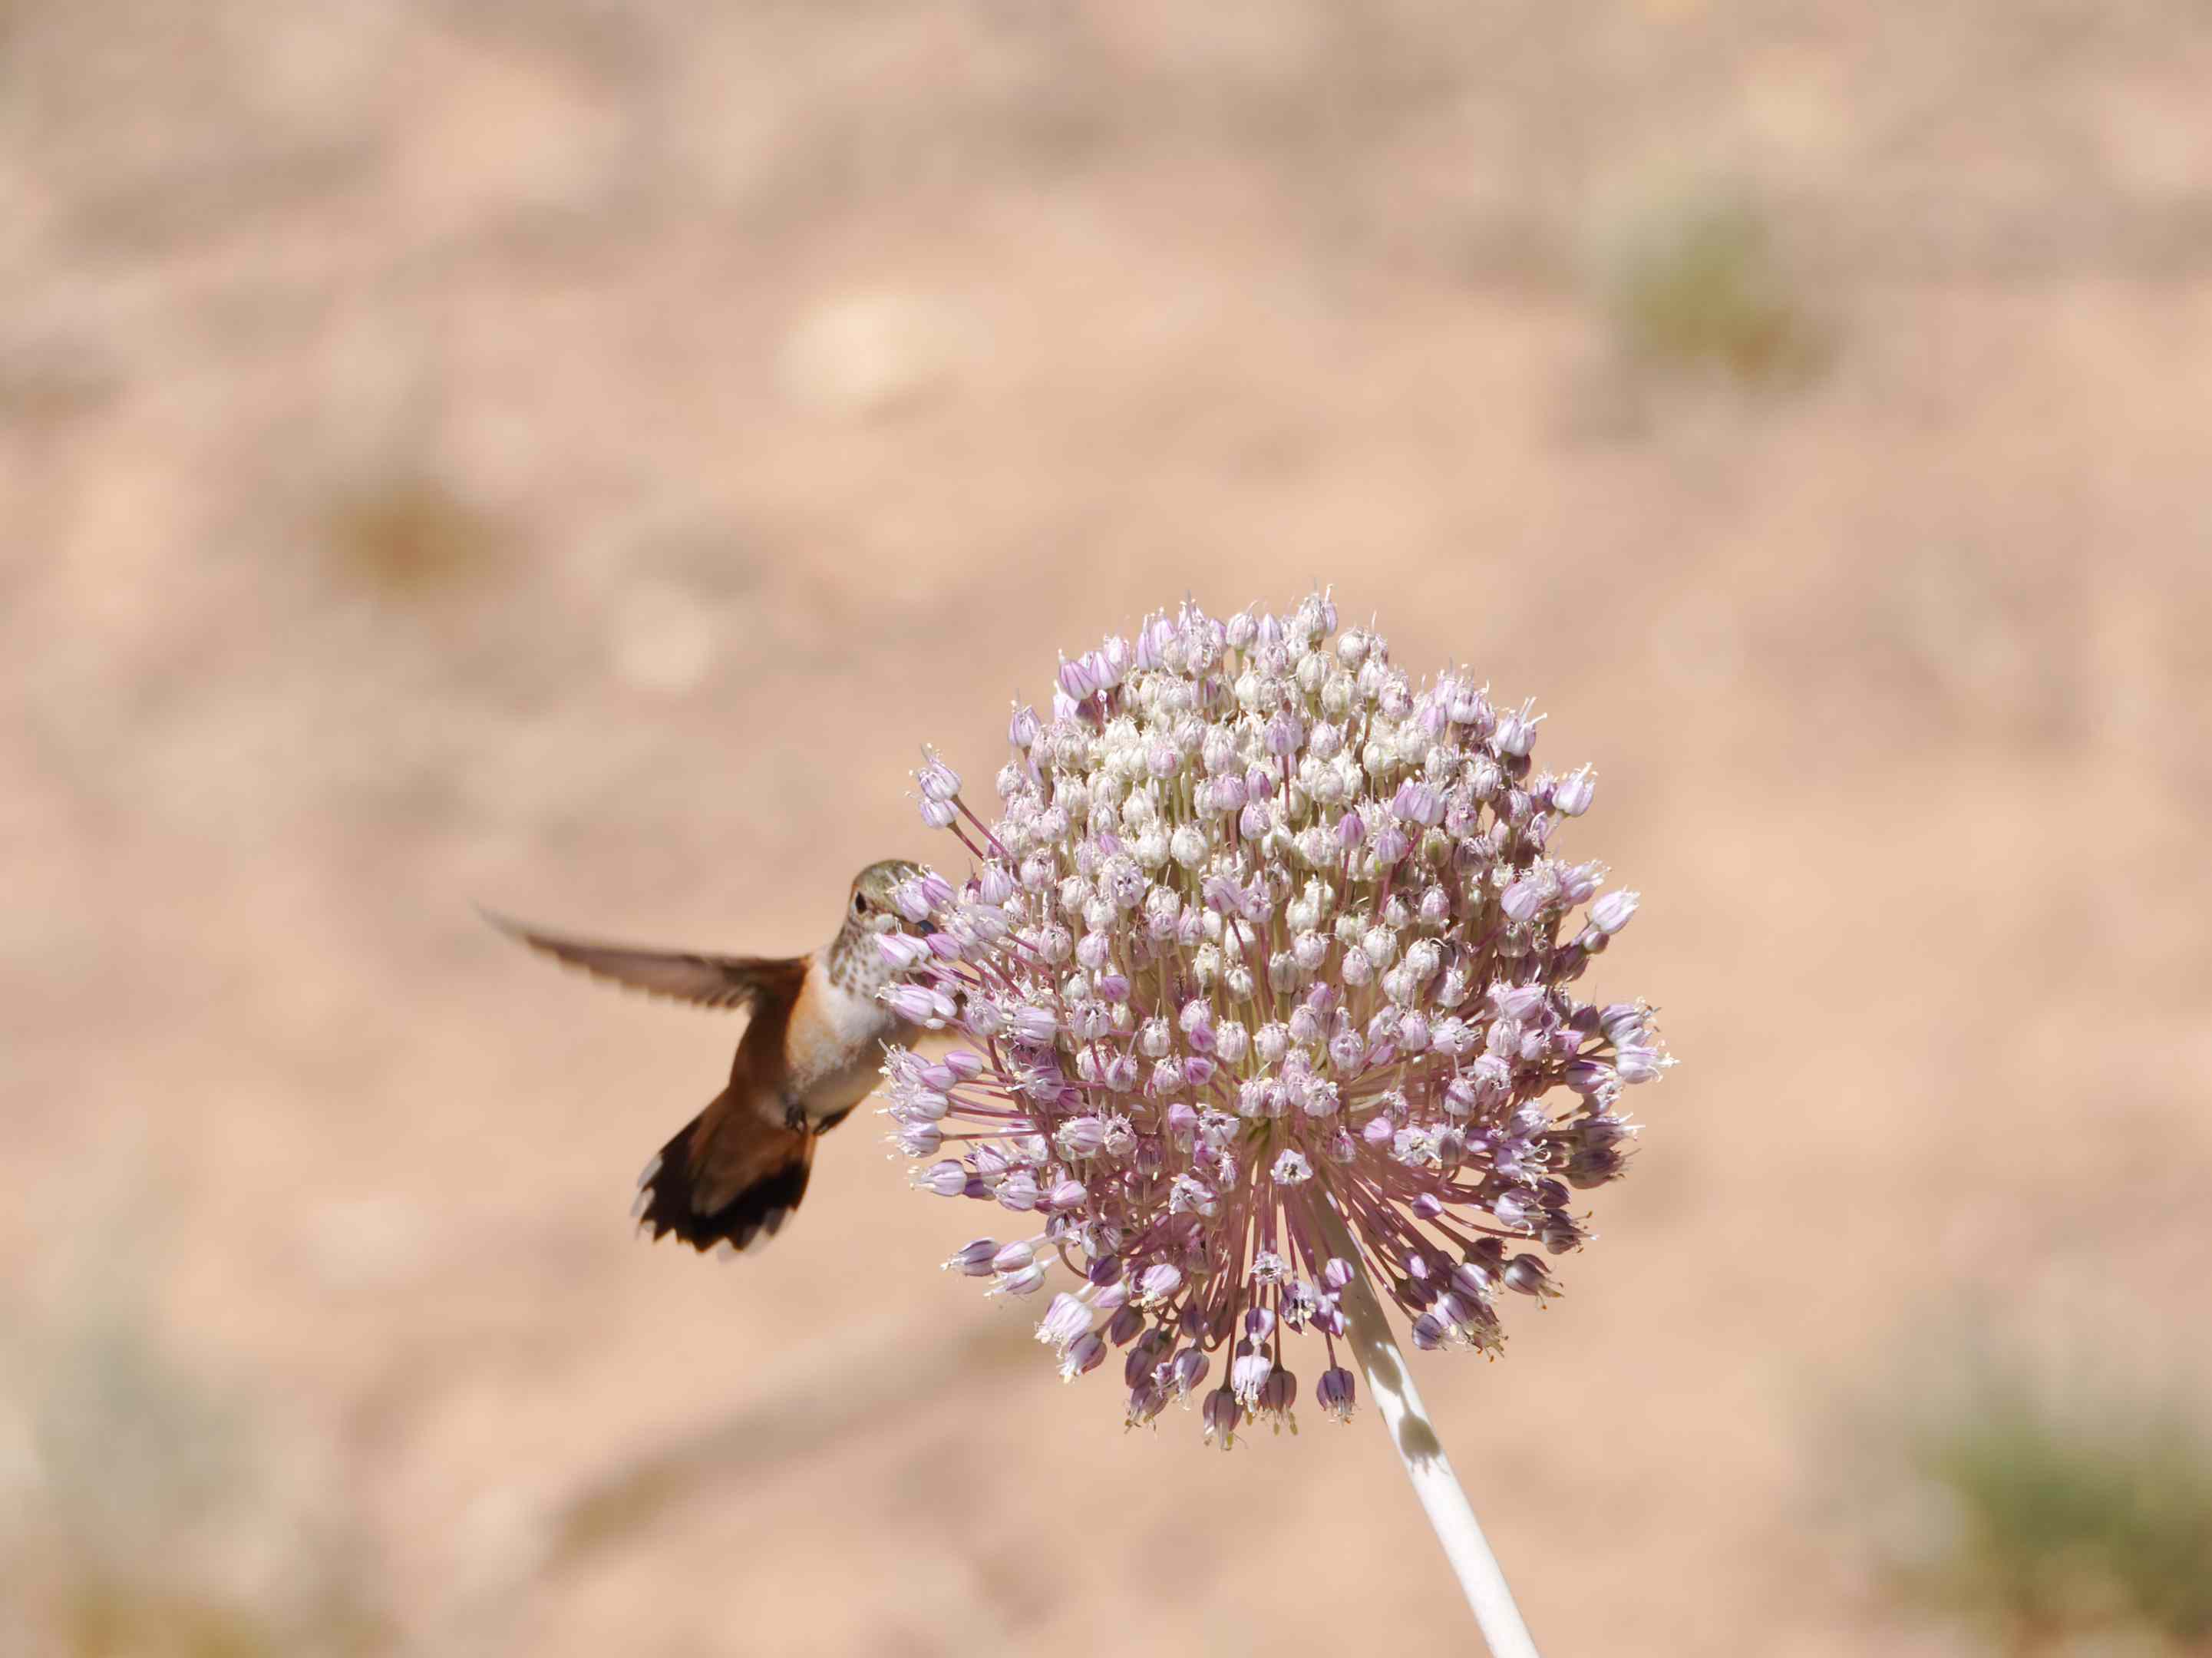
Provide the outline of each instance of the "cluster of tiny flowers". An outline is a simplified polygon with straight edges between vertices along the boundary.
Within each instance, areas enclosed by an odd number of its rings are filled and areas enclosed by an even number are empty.
[[[905,1020],[955,1037],[939,1058],[896,1048],[886,1061],[888,1114],[920,1187],[1008,1212],[1017,1236],[976,1239],[945,1263],[1006,1296],[1040,1296],[1065,1271],[1036,1331],[1071,1379],[1121,1353],[1130,1424],[1151,1422],[1170,1400],[1201,1398],[1205,1435],[1225,1444],[1247,1421],[1289,1422],[1299,1385],[1285,1357],[1293,1333],[1319,1343],[1313,1399],[1341,1418],[1355,1399],[1340,1297],[1362,1266],[1407,1315],[1417,1346],[1497,1348],[1501,1297],[1557,1293],[1547,1261],[1589,1236],[1571,1194],[1618,1177],[1634,1127],[1619,1111],[1621,1093],[1669,1064],[1644,1003],[1583,1004],[1570,988],[1637,909],[1634,892],[1602,889],[1603,866],[1553,855],[1554,831],[1591,804],[1590,772],[1543,773],[1530,761],[1539,722],[1528,706],[1501,710],[1464,674],[1413,683],[1371,630],[1338,630],[1334,604],[1314,593],[1286,617],[1247,611],[1222,622],[1187,605],[1061,665],[1049,719],[1018,708],[994,823],[974,814],[952,770],[932,756],[917,774],[925,819],[962,841],[974,872],[959,889],[934,873],[906,884],[896,901],[914,930],[883,940],[898,976],[882,993]],[[1364,1262],[1332,1253],[1322,1206],[1335,1210]]]

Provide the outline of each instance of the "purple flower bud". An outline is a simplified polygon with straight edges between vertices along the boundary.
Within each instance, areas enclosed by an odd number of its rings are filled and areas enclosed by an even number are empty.
[[[1036,1337],[1041,1341],[1062,1349],[1091,1328],[1091,1310],[1077,1297],[1064,1291],[1055,1295],[1047,1312],[1037,1326]]]
[[[1179,1397],[1185,1397],[1203,1382],[1210,1370],[1210,1360],[1203,1351],[1194,1346],[1187,1346],[1178,1351],[1174,1357],[1163,1369],[1163,1379]]]
[[[1552,791],[1552,805],[1556,811],[1567,817],[1578,817],[1587,811],[1594,797],[1594,780],[1591,768],[1585,765],[1567,776],[1556,781]]]
[[[1404,858],[1411,844],[1407,834],[1394,823],[1386,823],[1372,831],[1369,838],[1369,845],[1378,864],[1385,867],[1394,866]]]
[[[1009,720],[1008,737],[1010,745],[1018,750],[1026,750],[1034,746],[1039,735],[1039,723],[1033,708],[1028,705],[1017,705]]]
[[[1082,1118],[1070,1118],[1060,1126],[1060,1133],[1052,1137],[1060,1143],[1060,1149],[1072,1157],[1095,1157],[1106,1144],[1106,1125],[1093,1115],[1082,1115]]]
[[[936,1017],[937,998],[924,987],[908,983],[896,983],[887,987],[878,993],[880,999],[901,1019],[909,1023],[927,1023]]]
[[[1087,1188],[1080,1182],[1071,1179],[1057,1182],[1043,1199],[1045,1206],[1054,1211],[1067,1212],[1079,1208],[1088,1199]]]
[[[1125,1304],[1115,1313],[1107,1327],[1108,1339],[1115,1346],[1125,1346],[1146,1328],[1145,1316],[1135,1306]],[[1148,1375],[1153,1364],[1151,1337],[1131,1354],[1133,1364],[1142,1357],[1142,1374]],[[1139,1376],[1133,1373],[1127,1378],[1131,1385],[1135,1385]]]
[[[1134,644],[1134,664],[1140,669],[1157,669],[1165,665],[1172,651],[1179,644],[1180,635],[1176,624],[1163,614],[1149,617],[1139,629]]]
[[[1041,1264],[1033,1264],[1014,1272],[1000,1276],[989,1293],[1020,1296],[1025,1296],[1034,1293],[1043,1285],[1047,1276],[1045,1267]]]
[[[1085,1333],[1068,1345],[1062,1357],[1061,1371],[1064,1379],[1071,1380],[1096,1368],[1102,1363],[1108,1350],[1105,1344],[1096,1333]]]
[[[968,1172],[958,1161],[945,1159],[930,1165],[915,1176],[915,1183],[946,1197],[960,1195],[967,1184]]]
[[[925,750],[925,763],[914,774],[925,800],[948,803],[957,796],[961,785],[960,776],[934,754]]]
[[[1416,1347],[1426,1351],[1433,1351],[1445,1345],[1447,1338],[1446,1327],[1434,1314],[1425,1312],[1413,1321],[1409,1332]]]
[[[1621,1153],[1613,1147],[1585,1145],[1575,1147],[1564,1169],[1569,1181],[1578,1189],[1587,1189],[1605,1184],[1625,1172],[1626,1161]]]
[[[909,934],[899,932],[877,934],[877,947],[885,961],[896,970],[903,972],[910,969],[930,955],[929,948],[922,941]]]
[[[1516,1231],[1526,1229],[1538,1212],[1538,1206],[1528,1193],[1517,1188],[1509,1187],[1491,1200],[1490,1210],[1500,1224]]]
[[[1323,1412],[1338,1420],[1348,1420],[1352,1412],[1356,1398],[1356,1386],[1352,1372],[1338,1365],[1326,1370],[1316,1381],[1316,1400]]]
[[[1133,653],[1129,641],[1119,635],[1109,635],[1091,659],[1101,690],[1109,690],[1121,683],[1133,659]]]
[[[1591,1060],[1577,1060],[1569,1065],[1563,1074],[1563,1080],[1568,1087],[1587,1098],[1596,1096],[1618,1081],[1617,1074],[1610,1066]]]
[[[1500,754],[1518,757],[1526,756],[1533,748],[1536,737],[1536,727],[1545,716],[1533,715],[1533,703],[1528,703],[1516,712],[1506,714],[1499,718],[1495,738],[1496,746]]]
[[[1182,1284],[1182,1272],[1173,1265],[1163,1262],[1146,1268],[1139,1279],[1139,1301],[1146,1305],[1161,1303],[1173,1297]]]
[[[1540,868],[1510,885],[1502,896],[1500,905],[1505,915],[1517,924],[1531,920],[1558,892],[1557,878],[1548,869]]]
[[[1633,1085],[1656,1079],[1662,1072],[1664,1063],[1656,1049],[1642,1047],[1625,1047],[1617,1050],[1614,1056],[1616,1072],[1624,1084]]]
[[[1321,1273],[1322,1282],[1332,1292],[1342,1291],[1352,1282],[1357,1273],[1357,1270],[1352,1261],[1339,1257],[1333,1257],[1325,1262]]]
[[[1394,814],[1401,820],[1431,828],[1442,820],[1443,805],[1442,794],[1435,786],[1424,783],[1407,781],[1400,786],[1391,804]]]
[[[1505,1267],[1502,1275],[1504,1284],[1518,1292],[1540,1298],[1547,1293],[1556,1293],[1550,1284],[1548,1269],[1541,1258],[1532,1254],[1523,1254],[1514,1256]]]
[[[1482,1262],[1470,1260],[1455,1266],[1451,1276],[1455,1291],[1473,1300],[1480,1301],[1486,1299],[1495,1278],[1492,1272]]]
[[[1228,1385],[1207,1394],[1201,1407],[1205,1436],[1209,1441],[1218,1437],[1224,1448],[1230,1444],[1242,1416],[1242,1409],[1234,1393]]]
[[[1016,1040],[1040,1046],[1052,1042],[1057,1028],[1053,1014],[1047,1009],[1026,1005],[1015,1011],[1010,1022],[1010,1032]]]
[[[1633,890],[1615,890],[1601,896],[1591,906],[1588,914],[1591,926],[1609,937],[1620,932],[1638,908],[1640,895]]]
[[[1273,1359],[1268,1355],[1253,1349],[1250,1342],[1239,1342],[1238,1355],[1233,1359],[1230,1368],[1231,1387],[1238,1400],[1255,1406],[1273,1368]]]
[[[972,1277],[989,1276],[994,1269],[994,1260],[999,1247],[989,1237],[976,1240],[963,1247],[944,1263],[944,1268]]]

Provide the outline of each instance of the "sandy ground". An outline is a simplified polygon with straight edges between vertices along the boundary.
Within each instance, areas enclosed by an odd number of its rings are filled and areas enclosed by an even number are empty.
[[[2203,1363],[2212,909],[2212,154],[2203,121],[2212,42],[2194,5],[1015,5],[212,4],[11,0],[0,11],[0,1621],[59,1655],[85,1559],[288,1607],[316,1562],[415,1653],[644,1654],[1467,1650],[1464,1614],[1371,1418],[1212,1454],[1185,1416],[1125,1437],[1110,1375],[1063,1388],[1017,1313],[935,1269],[975,1215],[913,1193],[865,1125],[830,1141],[800,1226],[727,1269],[635,1241],[623,1213],[643,1157],[717,1086],[734,1028],[558,976],[483,927],[471,903],[641,940],[793,951],[825,937],[853,868],[936,848],[904,795],[919,743],[988,778],[1008,696],[1043,693],[1056,654],[1188,592],[1221,611],[1327,582],[1417,666],[1462,660],[1550,711],[1544,750],[1601,779],[1571,842],[1647,894],[1602,982],[1660,1004],[1681,1068],[1638,1102],[1651,1129],[1555,1306],[1517,1321],[1505,1359],[1428,1361],[1419,1375],[1547,1650],[1800,1655],[1969,1650],[1886,1603],[1857,1547],[1856,1412],[1920,1385],[1967,1332],[2017,1330],[2160,1376]],[[1756,203],[1819,367],[1781,384],[1639,366],[1607,285],[1637,239],[1714,197]],[[161,1472],[208,1434],[258,1470],[215,1524]],[[123,1367],[156,1399],[216,1401],[137,1451]],[[51,1424],[83,1418],[90,1448],[65,1467]]]

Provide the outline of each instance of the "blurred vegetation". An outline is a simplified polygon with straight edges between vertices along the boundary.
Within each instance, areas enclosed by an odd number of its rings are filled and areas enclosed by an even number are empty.
[[[10,1442],[0,1525],[0,1629],[30,1644],[4,1650],[70,1658],[366,1658],[393,1649],[355,1527],[316,1485],[301,1458],[280,1458],[244,1400],[210,1387],[168,1352],[142,1310],[112,1306],[71,1329],[18,1333],[9,1349],[0,1424]]]
[[[329,505],[325,532],[338,574],[350,582],[395,600],[420,599],[468,583],[496,569],[512,550],[507,527],[434,476],[401,471],[340,495]]]
[[[1906,1598],[1983,1625],[2003,1651],[2025,1655],[2063,1649],[2212,1651],[2212,1439],[2182,1410],[2109,1389],[2065,1399],[2038,1386],[2026,1366],[1984,1363],[1955,1396],[1920,1419],[1905,1440],[1908,1465],[1933,1521],[1917,1544],[1891,1552],[1895,1583]]]
[[[1606,299],[1619,349],[1630,367],[1661,375],[1717,374],[1745,387],[1787,390],[1817,376],[1830,355],[1828,337],[1778,252],[1769,221],[1753,204],[1740,197],[1698,195],[1679,198],[1647,215],[1620,244],[1609,262]]]

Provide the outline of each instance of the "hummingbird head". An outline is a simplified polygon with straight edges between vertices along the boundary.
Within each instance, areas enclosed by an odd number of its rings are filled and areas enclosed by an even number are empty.
[[[845,988],[865,995],[889,981],[892,970],[876,944],[880,937],[902,929],[905,924],[892,896],[898,885],[925,872],[918,864],[894,859],[872,864],[860,872],[852,884],[841,929],[828,954],[831,976]]]
[[[919,865],[902,859],[875,862],[863,869],[854,880],[848,899],[845,928],[867,936],[886,933],[900,929],[902,920],[891,896],[900,884],[925,872]]]

